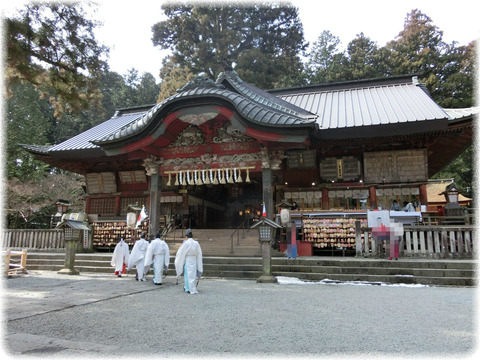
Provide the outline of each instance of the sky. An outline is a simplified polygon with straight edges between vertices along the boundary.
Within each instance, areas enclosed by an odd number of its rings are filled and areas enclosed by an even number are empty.
[[[478,1],[456,0],[399,0],[395,1],[377,0],[327,0],[293,0],[292,3],[299,8],[299,15],[303,24],[305,39],[312,44],[323,30],[328,30],[335,36],[339,37],[343,48],[361,32],[381,46],[394,39],[403,28],[406,15],[413,9],[417,8],[432,19],[433,23],[443,32],[443,40],[448,43],[455,41],[462,45],[466,45],[473,40],[480,38],[480,6]],[[95,19],[103,22],[103,26],[97,29],[96,36],[99,41],[110,48],[110,56],[109,61],[110,69],[123,75],[133,68],[137,69],[140,75],[147,71],[158,79],[163,57],[169,52],[153,46],[151,28],[153,24],[166,19],[161,10],[162,1],[146,0],[129,1],[123,0],[96,0],[99,6]],[[18,6],[26,1],[10,1],[6,6]]]
[[[478,1],[453,0],[415,0],[388,1],[382,0],[365,0],[361,1],[347,0],[330,1],[292,0],[293,4],[299,8],[299,15],[303,24],[305,39],[312,44],[325,29],[341,39],[341,46],[345,46],[361,32],[381,46],[394,39],[403,28],[406,16],[411,10],[417,8],[432,19],[433,23],[443,32],[443,40],[448,43],[455,41],[462,45],[466,45],[473,40],[480,38],[480,6]],[[137,0],[138,6],[131,6],[132,2],[104,0],[100,2],[98,16],[104,23],[104,27],[97,32],[98,39],[111,48],[109,64],[112,70],[124,75],[133,67],[141,73],[149,72],[158,79],[162,59],[168,52],[153,46],[151,29],[152,25],[165,19],[161,9],[161,1]]]

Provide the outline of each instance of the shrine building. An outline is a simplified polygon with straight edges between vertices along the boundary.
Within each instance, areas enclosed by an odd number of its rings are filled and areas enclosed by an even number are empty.
[[[21,145],[28,151],[52,166],[85,175],[87,192],[85,210],[90,222],[113,222],[125,219],[130,204],[145,205],[150,220],[148,232],[152,234],[159,230],[161,220],[167,218],[187,227],[203,229],[234,228],[246,217],[257,217],[265,206],[268,217],[272,219],[278,212],[276,205],[284,200],[297,203],[302,214],[354,213],[361,214],[368,209],[389,208],[394,199],[401,203],[408,200],[430,210],[427,189],[428,180],[472,144],[474,116],[478,115],[479,108],[445,109],[436,104],[423,84],[419,83],[416,76],[402,76],[265,91],[245,82],[232,70],[221,74],[216,81],[199,77],[159,104],[119,110],[108,120],[64,142],[51,146]]]

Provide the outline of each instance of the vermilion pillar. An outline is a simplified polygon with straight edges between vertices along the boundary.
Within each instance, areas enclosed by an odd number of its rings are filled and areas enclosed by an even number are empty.
[[[369,199],[370,209],[377,209],[378,207],[376,191],[376,189],[374,186],[370,186],[369,189]]]
[[[427,205],[428,203],[427,186],[426,184],[421,184],[419,188],[420,194],[420,198],[419,200],[422,205]]]
[[[329,208],[329,202],[328,189],[324,188],[323,190],[322,188],[322,209],[324,210],[328,210]]]

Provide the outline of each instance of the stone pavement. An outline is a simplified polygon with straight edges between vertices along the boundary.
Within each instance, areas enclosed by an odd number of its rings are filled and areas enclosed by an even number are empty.
[[[152,284],[150,274],[148,282],[136,282],[133,275],[120,278],[107,274],[62,275],[47,271],[31,271],[27,274],[3,280],[2,298],[4,323],[2,350],[7,357],[58,357],[64,359],[73,355],[81,358],[112,357],[143,357],[147,356],[178,357],[193,356],[210,358],[215,357],[312,357],[335,356],[361,358],[392,356],[465,357],[474,356],[477,349],[476,303],[475,288],[463,288],[335,285],[303,284],[297,285],[259,284],[251,280],[200,279],[199,295],[190,295],[183,292],[182,284],[176,285],[175,277],[168,275],[161,287]]]

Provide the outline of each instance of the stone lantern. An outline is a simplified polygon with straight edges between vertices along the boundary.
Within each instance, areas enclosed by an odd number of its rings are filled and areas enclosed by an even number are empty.
[[[445,191],[440,194],[444,195],[446,200],[445,213],[446,216],[462,216],[463,212],[462,207],[458,204],[459,195],[459,191],[454,181],[446,187]]]
[[[55,203],[55,205],[57,208],[57,213],[55,216],[61,217],[64,213],[65,214],[69,206],[71,205],[69,201],[67,200],[58,199]]]
[[[57,273],[62,274],[77,275],[80,273],[74,268],[75,258],[75,254],[77,242],[81,241],[82,235],[83,230],[88,230],[90,229],[80,221],[72,220],[64,220],[55,228],[59,229],[63,229],[64,233],[65,247],[66,254],[65,255],[65,263],[64,268]]]
[[[57,199],[57,200],[54,205],[56,206],[57,211],[55,215],[52,215],[51,220],[51,226],[53,227],[59,224],[62,220],[63,215],[65,214],[68,208],[71,204],[68,200]]]
[[[127,227],[131,228],[135,228],[138,216],[142,208],[143,207],[138,206],[138,204],[129,204],[127,207],[127,217],[126,219]]]
[[[257,282],[264,283],[274,283],[278,280],[272,275],[271,268],[271,244],[275,238],[275,234],[277,229],[282,228],[282,226],[269,219],[263,216],[256,224],[251,227],[251,229],[258,228],[259,232],[259,240],[261,244],[262,248],[262,274],[257,280]]]

